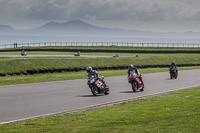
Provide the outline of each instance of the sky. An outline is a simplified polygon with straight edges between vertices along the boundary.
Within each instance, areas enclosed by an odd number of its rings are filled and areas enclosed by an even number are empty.
[[[52,21],[61,23],[72,20],[81,20],[97,26],[113,28],[132,29],[145,31],[164,32],[185,32],[189,31],[200,32],[200,0],[0,0],[0,25],[9,25],[17,30],[25,29],[29,29],[38,27]]]

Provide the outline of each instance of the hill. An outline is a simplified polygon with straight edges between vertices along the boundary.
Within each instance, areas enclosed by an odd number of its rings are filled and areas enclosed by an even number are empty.
[[[46,35],[63,35],[86,36],[122,36],[149,37],[198,37],[200,36],[200,32],[191,32],[177,33],[173,32],[167,33],[162,33],[149,31],[129,30],[122,29],[118,28],[110,28],[100,27],[84,22],[80,20],[73,20],[62,23],[54,22],[50,22],[37,28],[24,30],[15,30],[11,27],[10,26],[0,25],[0,34],[27,34]]]

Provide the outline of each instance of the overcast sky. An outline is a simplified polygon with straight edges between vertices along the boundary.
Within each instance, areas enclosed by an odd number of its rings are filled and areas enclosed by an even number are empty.
[[[171,32],[175,32],[196,31],[200,32],[200,0],[0,0],[0,25],[9,25],[15,29],[24,29],[35,28],[40,26],[50,21],[63,22],[71,20],[82,20],[89,23],[97,26],[101,26],[114,28],[133,29],[147,31]]]

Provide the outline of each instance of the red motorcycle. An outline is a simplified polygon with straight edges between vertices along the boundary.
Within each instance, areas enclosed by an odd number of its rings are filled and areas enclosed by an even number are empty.
[[[89,84],[89,88],[90,88],[93,95],[96,96],[100,94],[104,94],[103,93],[106,95],[109,95],[109,89],[108,85],[105,84],[104,77],[103,76],[99,78],[95,78],[93,75],[90,80],[88,86]]]
[[[131,73],[128,79],[128,82],[131,83],[132,88],[133,92],[142,91],[144,91],[144,83],[142,82],[141,81],[139,77],[138,77],[136,73]],[[142,74],[140,74],[141,79],[142,78]]]

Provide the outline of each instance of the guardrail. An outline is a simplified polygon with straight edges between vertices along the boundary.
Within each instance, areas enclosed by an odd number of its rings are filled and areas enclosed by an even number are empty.
[[[40,42],[36,43],[22,43],[6,44],[0,45],[0,49],[12,48],[25,47],[37,47],[54,46],[118,46],[135,47],[162,47],[181,48],[200,48],[200,44],[194,43],[139,43],[121,42]]]

